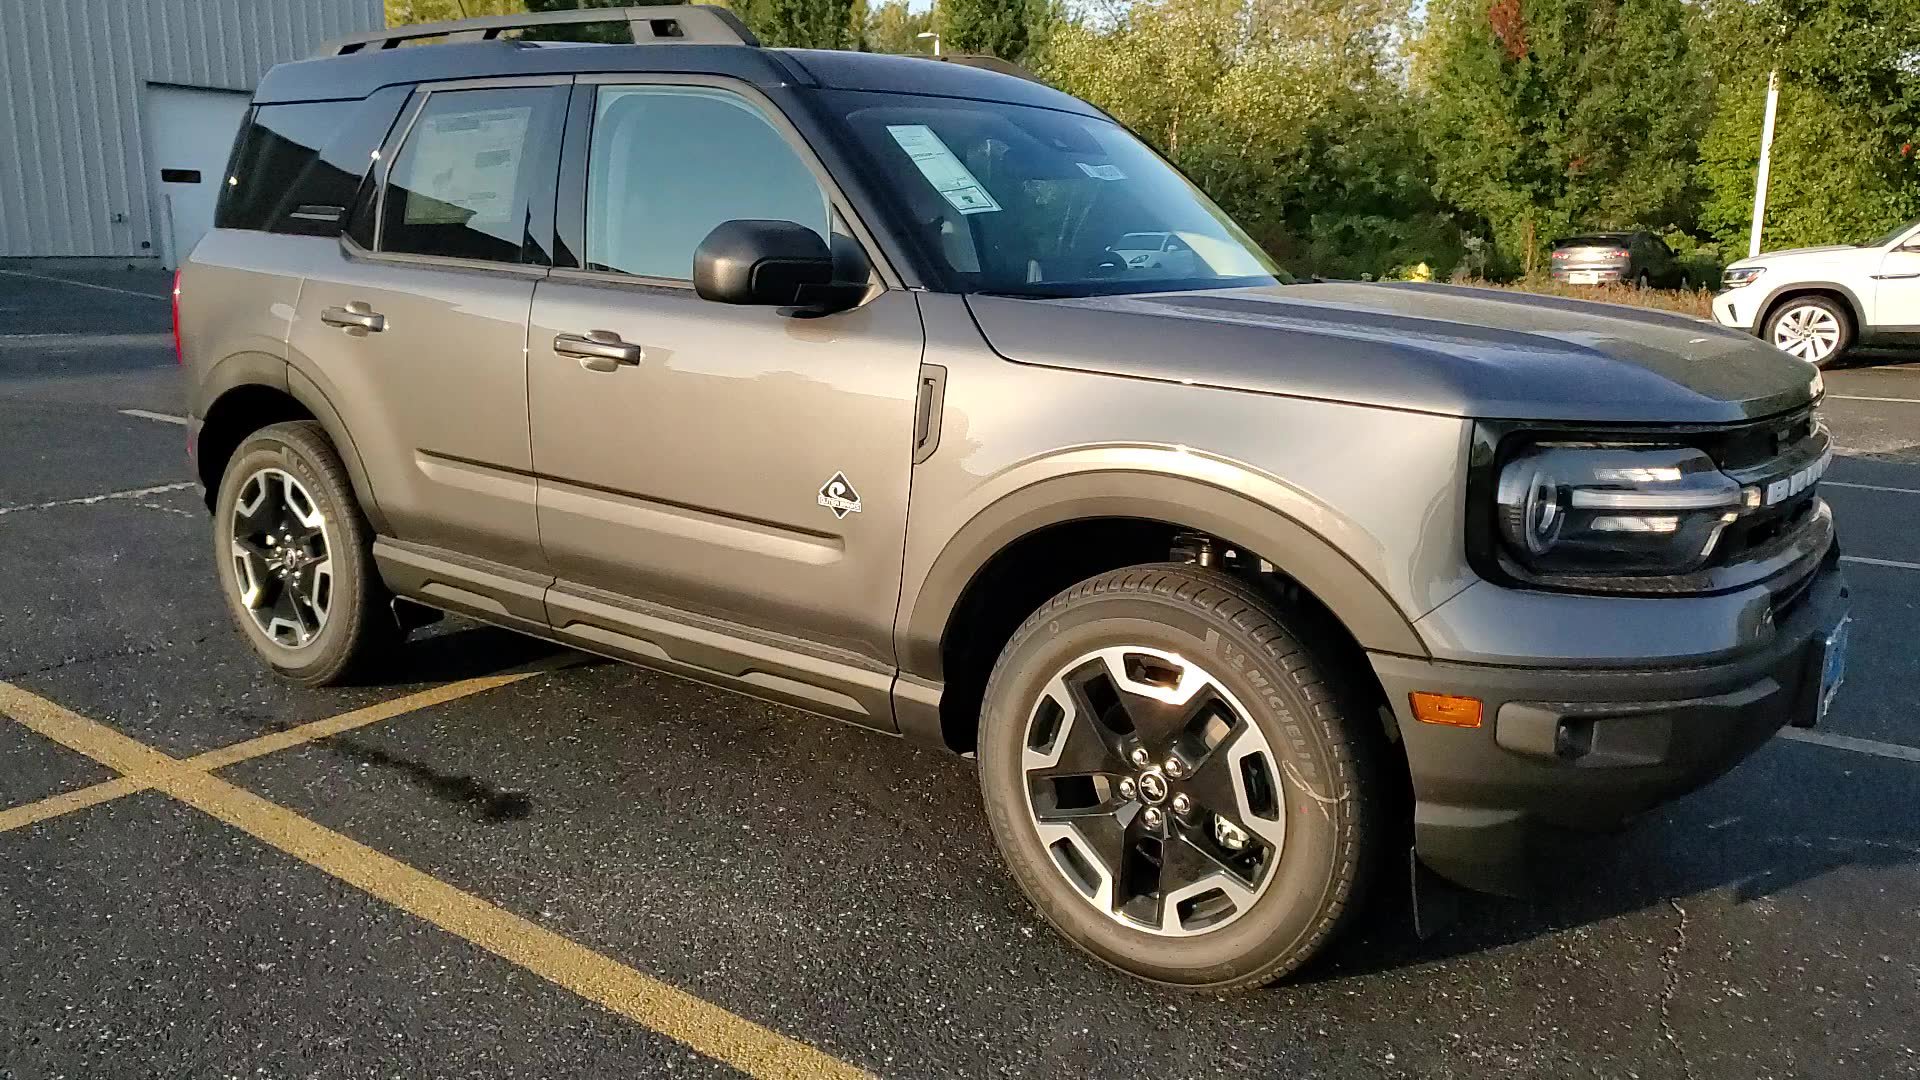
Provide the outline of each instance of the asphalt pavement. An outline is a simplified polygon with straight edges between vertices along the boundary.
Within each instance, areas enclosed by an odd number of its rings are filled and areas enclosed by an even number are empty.
[[[57,279],[0,275],[0,1078],[779,1075],[1285,1077],[1920,1077],[1920,354],[1880,353],[1829,375],[1825,414],[1842,450],[1824,488],[1840,523],[1857,618],[1850,675],[1827,724],[1801,738],[1778,738],[1724,779],[1614,836],[1587,839],[1552,868],[1556,888],[1530,902],[1458,894],[1450,926],[1419,941],[1401,902],[1384,896],[1356,934],[1288,984],[1227,998],[1173,994],[1112,974],[1067,947],[1034,915],[991,848],[971,762],[693,683],[587,658],[455,619],[423,632],[378,684],[305,692],[280,684],[256,662],[221,610],[204,507],[188,473],[162,275],[59,271]]]

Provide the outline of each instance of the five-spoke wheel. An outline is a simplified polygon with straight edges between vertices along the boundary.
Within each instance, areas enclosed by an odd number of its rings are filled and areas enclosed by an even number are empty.
[[[214,502],[214,551],[229,609],[254,649],[281,675],[309,687],[340,682],[364,663],[379,659],[402,635],[388,608],[391,600],[372,565],[372,531],[360,511],[344,464],[319,423],[302,421],[270,425],[248,436],[227,460]]]
[[[1116,570],[1071,587],[1034,613],[1007,642],[986,687],[978,744],[982,790],[995,837],[1015,877],[1043,916],[1075,944],[1114,967],[1167,984],[1220,991],[1264,983],[1292,971],[1323,947],[1352,911],[1378,835],[1382,803],[1376,779],[1383,739],[1372,707],[1347,690],[1357,682],[1336,667],[1344,656],[1315,612],[1289,610],[1251,583],[1221,571],[1177,563]]]
[[[1145,646],[1113,646],[1079,656],[1050,679],[1029,719],[1024,760],[1028,809],[1037,833],[1060,872],[1095,909],[1127,925],[1157,934],[1182,935],[1218,929],[1244,914],[1267,887],[1286,836],[1278,773],[1269,744],[1235,696],[1201,665],[1171,652]]]
[[[333,575],[327,524],[311,493],[285,469],[262,468],[242,481],[231,518],[231,557],[241,603],[266,635],[287,649],[309,646],[325,626],[332,603]]]

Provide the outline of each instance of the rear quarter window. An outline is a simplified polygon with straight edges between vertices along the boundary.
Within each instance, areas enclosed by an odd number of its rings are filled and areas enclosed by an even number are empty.
[[[238,138],[216,212],[216,227],[302,235],[339,236],[377,149],[386,136],[410,90],[392,86],[365,99],[264,105],[253,108]]]

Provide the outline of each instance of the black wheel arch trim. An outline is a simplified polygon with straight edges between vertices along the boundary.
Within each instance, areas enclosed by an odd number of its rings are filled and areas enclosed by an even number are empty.
[[[1365,649],[1422,657],[1429,653],[1407,617],[1374,579],[1331,543],[1287,515],[1236,492],[1193,479],[1159,474],[1097,470],[1044,479],[1008,494],[977,514],[948,539],[926,574],[898,630],[902,673],[937,683],[943,676],[941,651],[950,616],[965,592],[996,555],[1029,535],[1053,526],[1097,518],[1152,520],[1213,535],[1268,560],[1325,604]]]
[[[354,494],[369,523],[380,533],[388,529],[363,462],[346,424],[324,391],[306,375],[283,358],[259,352],[241,352],[217,362],[202,379],[192,380],[192,416],[203,424],[227,395],[256,386],[277,391],[295,400],[320,423],[347,470]]]
[[[1774,308],[1781,300],[1798,294],[1827,292],[1837,294],[1845,300],[1854,324],[1856,336],[1866,329],[1865,308],[1857,294],[1849,287],[1836,282],[1818,280],[1784,282],[1768,292],[1756,307],[1752,329],[1755,334],[1764,334],[1764,324]]]

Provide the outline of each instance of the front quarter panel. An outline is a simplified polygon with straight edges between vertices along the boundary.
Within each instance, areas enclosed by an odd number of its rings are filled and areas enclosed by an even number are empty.
[[[937,451],[914,471],[899,647],[908,674],[940,679],[940,641],[949,611],[973,574],[1009,542],[1046,525],[1097,517],[1145,517],[1213,533],[1275,564],[1320,597],[1368,648],[1424,656],[1410,624],[1474,580],[1464,560],[1464,456],[1469,424],[1462,419],[1019,364],[990,351],[958,295],[922,294],[928,341],[927,362],[947,368],[944,414]]]

